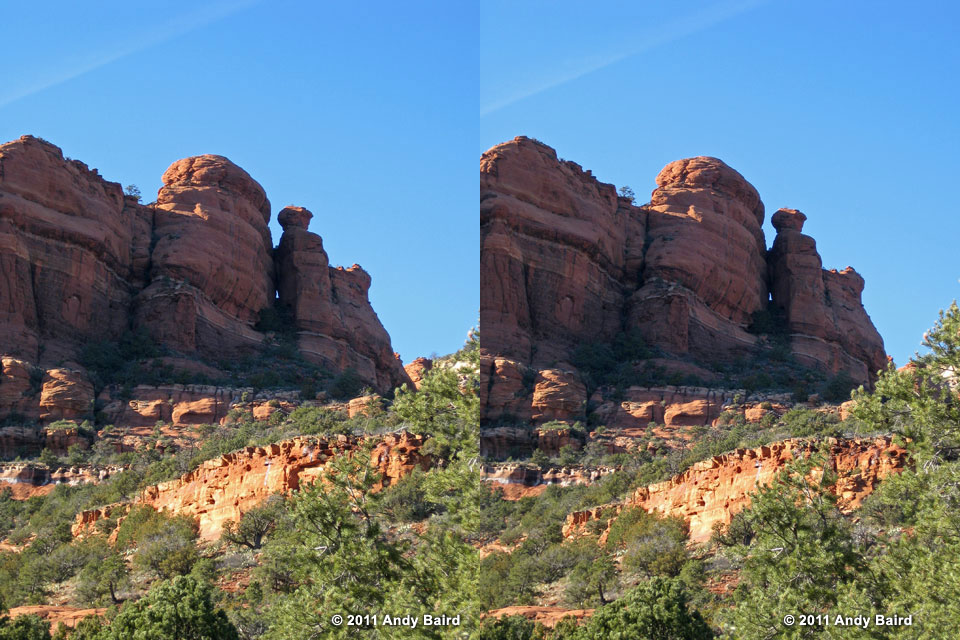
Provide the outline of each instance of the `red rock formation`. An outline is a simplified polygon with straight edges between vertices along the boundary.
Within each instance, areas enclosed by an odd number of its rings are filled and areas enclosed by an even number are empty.
[[[52,420],[88,411],[92,393],[79,382],[84,373],[70,366],[78,378],[58,380],[53,373],[46,404],[26,397],[34,364],[44,369],[77,359],[82,347],[94,341],[117,340],[133,327],[141,328],[166,347],[190,359],[205,358],[216,360],[261,346],[265,336],[254,329],[261,312],[273,304],[278,285],[284,304],[297,309],[303,354],[336,372],[353,367],[365,382],[382,392],[409,380],[394,354],[387,334],[369,304],[370,277],[359,267],[329,269],[318,237],[305,231],[309,211],[292,209],[281,216],[281,223],[293,230],[287,243],[278,250],[278,264],[286,268],[278,281],[274,277],[274,254],[269,228],[270,204],[261,186],[242,169],[222,156],[204,155],[176,161],[166,170],[156,203],[144,206],[82,163],[64,158],[59,148],[39,139],[27,136],[0,146],[0,355],[4,360],[0,394],[0,415],[15,413]],[[198,363],[177,368],[217,373]],[[322,261],[322,273],[310,270]],[[310,281],[315,275],[323,282],[315,286]]]
[[[261,310],[270,305],[274,296],[272,244],[269,228],[270,204],[261,186],[239,167],[222,156],[204,155],[175,161],[163,175],[164,186],[159,191],[155,207],[154,228],[155,245],[151,255],[151,284],[139,297],[138,320],[158,341],[185,353],[201,352],[212,357],[220,357],[239,347],[257,345],[262,337],[251,329]]]
[[[575,163],[559,160],[554,150],[538,142],[521,137],[488,150],[481,159],[481,324],[484,330],[482,346],[485,352],[527,363],[565,359],[571,346],[579,341],[612,337],[620,330],[624,280],[629,267],[636,268],[630,238],[643,238],[645,222],[643,212],[617,196],[614,186],[599,182]]]
[[[286,207],[278,217],[284,231],[276,252],[276,269],[278,276],[279,303],[291,310],[298,332],[300,350],[306,358],[337,370],[354,369],[364,382],[381,391],[411,381],[393,352],[387,333],[369,303],[368,292],[371,282],[369,275],[357,264],[347,269],[331,267],[320,236],[306,230],[313,213],[301,207]]]
[[[744,331],[753,312],[764,308],[767,299],[765,243],[762,228],[764,207],[755,189],[738,173],[717,158],[698,157],[670,163],[659,173],[650,204],[645,207],[647,215],[644,260],[640,288],[631,294],[627,307],[628,325],[638,327],[649,342],[673,354],[690,354],[705,360],[716,360],[721,354],[738,355],[752,346],[755,339]]]
[[[123,470],[123,467],[94,467],[85,465],[53,469],[43,464],[31,463],[0,463],[0,491],[5,487],[10,487],[12,491],[12,499],[24,500],[34,496],[45,495],[53,491],[57,485],[63,484],[70,485],[98,483]]]
[[[489,482],[502,490],[502,498],[508,500],[518,500],[522,498],[539,495],[551,485],[568,486],[594,483],[603,477],[613,473],[617,470],[612,467],[569,467],[544,469],[529,465],[511,464],[483,465],[481,472],[484,481]]]
[[[860,303],[861,280],[852,272],[822,272],[818,256],[811,262],[791,238],[802,238],[796,217],[786,222],[768,261],[763,231],[764,207],[756,190],[741,175],[717,158],[699,157],[672,162],[661,171],[649,204],[639,207],[617,195],[614,185],[601,183],[575,163],[559,160],[554,150],[534,140],[520,137],[486,151],[481,158],[481,323],[483,327],[481,403],[485,422],[512,417],[521,420],[576,419],[571,400],[580,398],[575,371],[569,364],[580,344],[609,341],[621,333],[638,332],[647,343],[674,356],[706,362],[744,357],[757,345],[757,337],[745,331],[754,313],[767,307],[769,277],[774,281],[774,302],[788,308],[795,352],[809,365],[828,371],[847,370],[857,381],[865,381],[884,349]],[[568,376],[539,397],[525,380],[545,378],[556,368]],[[819,292],[804,298],[799,293],[812,278],[822,281]],[[545,398],[563,398],[561,410],[543,405]],[[810,316],[805,326],[802,311],[789,311],[791,298]],[[691,420],[700,421],[701,410],[691,406]],[[804,308],[808,297],[819,304]]]
[[[587,399],[586,387],[578,378],[576,374],[558,369],[546,369],[539,372],[535,381],[531,402],[533,411],[532,420],[540,422],[552,420],[573,421],[584,417]]]
[[[728,524],[733,516],[749,504],[751,494],[761,485],[769,485],[796,455],[808,455],[815,446],[810,441],[793,439],[753,449],[741,449],[697,463],[684,472],[664,482],[637,489],[626,504],[605,505],[591,510],[576,512],[569,516],[563,530],[565,536],[575,536],[582,532],[583,525],[591,520],[606,519],[616,515],[625,506],[635,506],[667,516],[680,516],[690,524],[690,539],[699,543],[709,540],[714,523]],[[888,437],[869,440],[843,440],[829,439],[829,464],[839,477],[834,489],[840,500],[841,507],[848,511],[856,508],[877,486],[882,479],[905,468],[908,454]]]
[[[552,628],[564,618],[573,617],[578,623],[592,616],[596,609],[584,609],[576,610],[553,606],[531,606],[511,606],[487,612],[484,617],[500,618],[520,615],[532,621],[542,624],[546,627]]]
[[[58,147],[39,139],[27,136],[0,146],[0,311],[0,352],[38,363],[42,339],[45,360],[71,359],[84,341],[117,336],[127,328],[132,297],[143,282],[149,256],[151,211],[124,197],[120,184],[105,181],[81,162],[65,159]]]
[[[37,615],[50,623],[50,630],[53,634],[61,624],[71,628],[75,627],[79,621],[89,616],[105,616],[107,608],[94,608],[84,609],[66,606],[42,605],[28,605],[11,608],[8,614],[12,619],[23,615]]]
[[[340,436],[335,439],[300,437],[261,447],[250,447],[204,462],[201,466],[179,478],[145,489],[135,502],[197,518],[202,540],[218,539],[226,520],[239,520],[242,514],[270,495],[296,490],[320,477],[327,462],[334,456],[347,454],[359,445],[356,439]],[[424,440],[419,436],[403,433],[382,437],[371,453],[371,464],[384,474],[384,484],[390,484],[417,467],[427,470],[430,459],[419,452]],[[72,529],[75,537],[89,532],[98,519],[109,516],[112,507],[79,513]]]
[[[785,312],[791,336],[791,349],[800,362],[834,373],[845,371],[857,382],[875,381],[878,370],[885,368],[887,362],[882,339],[874,327],[862,304],[863,279],[851,266],[841,271],[823,269],[814,239],[801,233],[806,215],[793,209],[780,209],[771,219],[778,232],[769,256],[773,303]]]
[[[433,360],[423,357],[418,357],[412,362],[403,367],[416,389],[420,388],[421,381],[432,368],[433,364]]]
[[[91,415],[93,411],[94,389],[92,384],[82,372],[64,368],[48,369],[43,379],[39,405],[42,412],[40,416],[41,420],[53,420],[74,418]]]

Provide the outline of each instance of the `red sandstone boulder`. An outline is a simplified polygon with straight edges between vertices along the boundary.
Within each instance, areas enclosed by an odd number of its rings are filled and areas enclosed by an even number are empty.
[[[574,373],[557,369],[546,369],[539,372],[535,381],[531,405],[533,409],[532,420],[539,422],[543,422],[551,420],[572,421],[583,417],[587,399],[585,386]]]
[[[94,391],[92,383],[80,372],[65,368],[49,369],[43,379],[39,405],[42,412],[41,419],[51,421],[65,418],[69,419],[91,414],[93,409]]]

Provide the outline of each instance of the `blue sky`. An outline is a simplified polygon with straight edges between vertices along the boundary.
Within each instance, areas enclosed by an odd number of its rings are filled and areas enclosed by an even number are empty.
[[[0,81],[0,140],[7,141],[28,133],[46,138],[113,181],[138,184],[146,201],[153,201],[163,172],[175,159],[203,153],[226,155],[262,183],[272,203],[274,243],[280,239],[275,214],[286,204],[304,205],[315,213],[310,229],[322,236],[332,264],[360,264],[372,275],[371,302],[406,363],[418,356],[456,351],[477,321],[479,302],[479,260],[476,203],[476,13],[438,2],[311,3],[286,1],[124,2],[109,0],[95,3],[51,2],[29,8],[27,3],[5,3],[3,16],[6,62]]]
[[[826,269],[854,266],[865,278],[864,304],[898,365],[920,348],[921,334],[935,322],[938,310],[960,296],[960,220],[953,201],[960,169],[960,82],[960,40],[956,34],[960,10],[954,3],[833,2],[713,1],[683,3],[599,2],[589,6],[565,0],[488,0],[481,18],[480,151],[517,135],[533,136],[556,148],[560,156],[578,162],[605,182],[631,186],[645,203],[660,169],[671,160],[698,155],[718,156],[743,174],[759,190],[768,214],[766,228],[768,247],[775,236],[768,217],[780,207],[798,208],[809,216],[804,231],[815,238]]]

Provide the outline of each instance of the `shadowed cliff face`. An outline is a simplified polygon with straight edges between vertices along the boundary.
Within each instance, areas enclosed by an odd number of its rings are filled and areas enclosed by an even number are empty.
[[[650,203],[638,207],[573,162],[559,160],[553,148],[522,136],[488,150],[481,158],[481,307],[484,416],[490,420],[507,413],[524,419],[576,419],[586,391],[575,387],[577,372],[571,361],[578,345],[611,340],[618,334],[637,332],[651,346],[677,357],[690,357],[705,362],[730,361],[750,355],[758,339],[746,330],[754,313],[767,308],[769,299],[784,312],[791,349],[800,362],[832,374],[845,372],[856,382],[870,382],[886,362],[882,341],[860,303],[863,280],[850,268],[840,272],[823,270],[812,239],[800,233],[801,221],[782,210],[773,218],[779,233],[768,256],[763,230],[764,206],[757,191],[741,175],[717,158],[699,157],[670,162],[660,173]]]
[[[409,381],[367,297],[371,279],[357,264],[348,269],[330,267],[319,236],[306,231],[310,212],[281,216],[285,231],[275,256],[268,224],[272,209],[263,188],[242,169],[222,156],[206,155],[177,160],[166,170],[156,202],[144,206],[82,163],[64,158],[59,147],[26,135],[0,147],[0,354],[41,366],[75,360],[85,342],[117,339],[130,329],[141,328],[161,344],[184,356],[218,360],[252,352],[264,342],[264,335],[253,328],[263,310],[273,306],[279,289],[282,303],[292,309],[303,357],[335,372],[354,367],[363,382],[382,391]]]

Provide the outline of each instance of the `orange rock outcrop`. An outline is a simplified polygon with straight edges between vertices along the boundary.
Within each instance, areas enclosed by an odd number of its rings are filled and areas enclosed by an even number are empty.
[[[294,491],[318,478],[329,460],[336,456],[350,454],[360,443],[355,437],[339,436],[335,438],[299,437],[260,447],[248,447],[205,462],[196,469],[177,479],[146,488],[134,503],[193,517],[198,521],[201,540],[216,540],[227,520],[239,520],[242,514],[272,494]],[[370,463],[383,474],[385,484],[390,484],[417,467],[427,470],[430,459],[419,452],[423,442],[422,437],[405,433],[390,434],[380,438],[372,451]],[[72,529],[75,536],[89,533],[98,520],[108,516],[116,505],[79,513]]]
[[[79,621],[89,616],[102,616],[106,614],[107,608],[94,608],[84,609],[75,607],[47,605],[29,605],[11,608],[7,614],[12,618],[24,615],[36,615],[50,623],[50,630],[52,634],[62,624],[71,628],[75,627]]]
[[[97,483],[105,480],[124,469],[118,466],[100,467],[81,465],[53,469],[43,464],[28,462],[15,462],[13,463],[0,463],[0,491],[9,486],[12,492],[11,497],[17,500],[23,500],[36,496],[45,495],[53,491],[57,485],[63,484],[70,485]]]
[[[616,471],[614,467],[556,467],[544,469],[536,466],[517,464],[497,464],[493,465],[484,465],[481,470],[483,480],[501,489],[503,499],[514,500],[538,495],[552,485],[567,486],[582,484],[591,484]]]
[[[550,628],[554,627],[559,622],[565,618],[571,617],[579,622],[593,615],[595,609],[568,609],[552,606],[531,606],[511,606],[487,612],[484,617],[500,618],[519,615]]]
[[[710,538],[715,523],[728,524],[734,515],[750,504],[751,495],[760,486],[768,485],[795,457],[809,454],[817,446],[809,440],[792,439],[752,449],[741,449],[697,463],[682,473],[666,481],[637,489],[626,503],[601,506],[569,515],[562,531],[568,537],[579,535],[588,521],[614,518],[624,507],[633,506],[668,516],[679,516],[689,523],[691,540],[702,543]],[[839,477],[833,489],[840,501],[841,508],[848,511],[856,508],[878,485],[882,479],[905,468],[907,461],[907,452],[886,436],[877,439],[828,440],[828,463]]]

